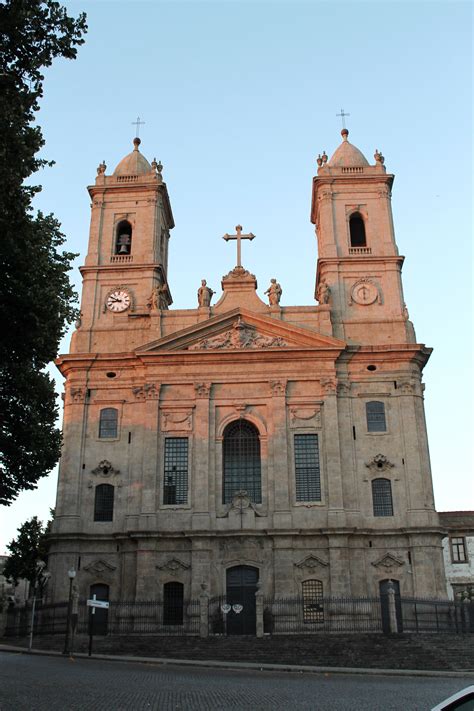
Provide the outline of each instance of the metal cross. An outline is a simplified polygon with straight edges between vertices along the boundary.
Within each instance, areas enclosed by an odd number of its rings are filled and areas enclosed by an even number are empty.
[[[345,113],[344,111],[345,110],[341,108],[341,112],[340,114],[336,114],[337,117],[341,117],[342,119],[342,124],[344,130],[346,128],[345,123],[345,117],[350,115],[349,113]]]
[[[226,233],[223,237],[224,240],[237,240],[237,267],[241,267],[241,240],[246,239],[253,240],[255,237],[255,235],[251,233],[246,234],[242,234],[242,226],[238,224],[235,228],[237,233],[234,235],[230,235]]]
[[[141,121],[139,116],[138,116],[136,121],[131,123],[133,124],[131,125],[136,125],[137,127],[136,132],[136,136],[139,137],[139,131],[140,125],[144,125],[146,123],[143,121]]]

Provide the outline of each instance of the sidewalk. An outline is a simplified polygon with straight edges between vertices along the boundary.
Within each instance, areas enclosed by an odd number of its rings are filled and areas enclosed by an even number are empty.
[[[331,667],[300,665],[265,663],[235,662],[222,662],[215,660],[191,660],[167,658],[144,657],[104,654],[94,654],[90,657],[84,653],[76,653],[70,659],[84,659],[144,664],[168,665],[188,667],[215,668],[231,670],[269,671],[319,674],[349,674],[387,676],[456,677],[464,677],[474,678],[474,671],[446,671],[383,669],[343,667]],[[32,649],[30,653],[27,648],[0,644],[0,652],[60,657],[64,656],[60,652],[47,650],[38,650]]]

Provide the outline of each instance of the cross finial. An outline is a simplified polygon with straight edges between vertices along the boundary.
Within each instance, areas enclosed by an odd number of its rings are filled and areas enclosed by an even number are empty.
[[[341,108],[341,112],[340,114],[336,114],[337,117],[341,117],[342,121],[342,126],[344,130],[346,128],[345,123],[345,117],[350,115],[349,113],[345,113],[344,111],[345,110]]]
[[[136,137],[139,137],[139,133],[140,125],[144,125],[146,123],[143,121],[141,121],[139,116],[138,116],[136,121],[131,123],[133,124],[131,125],[136,125]]]
[[[237,233],[234,235],[230,235],[226,233],[223,237],[224,240],[237,240],[237,267],[241,267],[241,240],[246,239],[253,240],[255,237],[255,235],[251,233],[246,234],[242,234],[242,229],[243,229],[241,225],[237,225],[235,228]]]

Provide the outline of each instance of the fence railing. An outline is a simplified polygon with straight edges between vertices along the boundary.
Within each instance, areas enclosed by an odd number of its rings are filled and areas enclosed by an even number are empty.
[[[224,596],[209,598],[205,596],[195,600],[135,601],[110,601],[109,610],[97,608],[93,620],[93,630],[95,635],[195,635],[206,636],[233,634],[316,634],[320,632],[347,632],[360,633],[375,632],[444,633],[459,634],[474,633],[474,601],[433,600],[397,597],[390,603],[387,596],[375,597],[265,597],[258,592],[253,601],[249,596],[243,606]],[[68,615],[68,602],[44,604],[36,601],[33,635],[66,634]],[[7,614],[6,636],[14,637],[27,636],[30,632],[32,616],[31,603],[22,608],[10,609]],[[92,617],[90,609],[82,599],[72,620],[77,634],[89,634]]]

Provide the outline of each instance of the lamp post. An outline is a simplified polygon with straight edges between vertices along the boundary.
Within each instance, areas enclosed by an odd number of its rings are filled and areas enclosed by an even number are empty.
[[[69,642],[70,632],[71,616],[72,594],[72,587],[74,579],[76,575],[76,571],[73,566],[68,570],[69,584],[69,591],[68,606],[67,615],[66,630],[65,643],[63,653],[65,655],[70,655]]]
[[[42,592],[48,581],[51,576],[51,573],[45,569],[46,563],[39,559],[36,563],[36,572],[34,580],[32,609],[30,625],[30,630],[28,647],[28,651],[31,651],[33,642],[34,622],[36,607],[36,602],[37,590],[39,586],[41,592]]]

